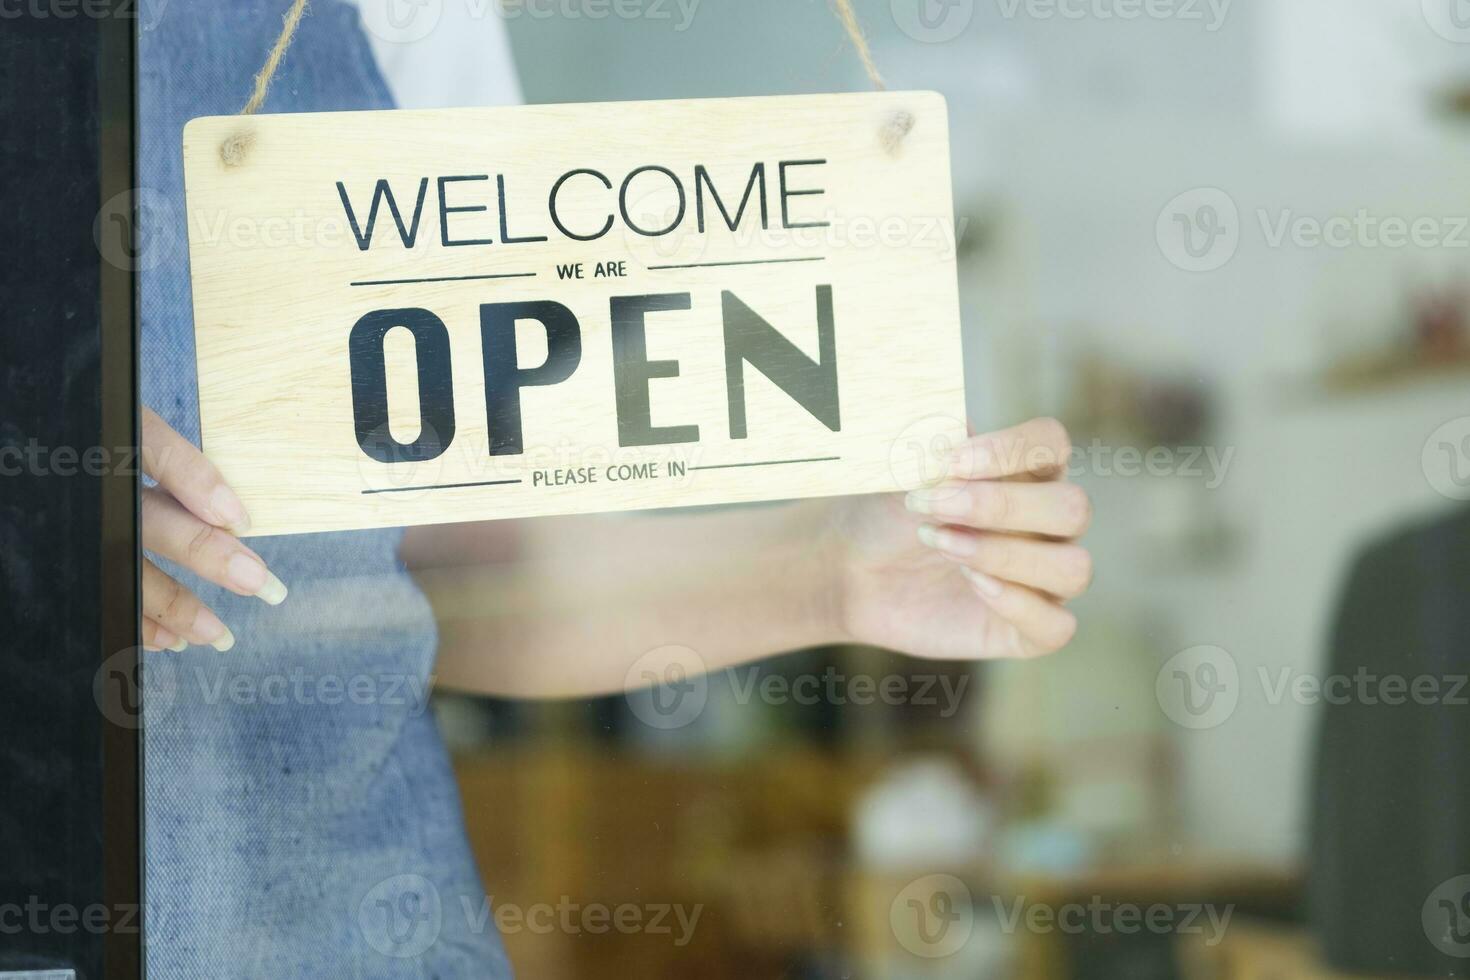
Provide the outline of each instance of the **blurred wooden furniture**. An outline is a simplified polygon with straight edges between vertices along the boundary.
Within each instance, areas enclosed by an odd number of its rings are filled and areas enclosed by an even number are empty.
[[[1301,879],[1299,871],[1222,861],[1218,863],[1197,862],[1142,864],[1067,876],[1024,876],[1003,884],[1003,890],[1031,904],[1040,904],[1056,910],[1073,903],[1085,906],[1097,898],[1116,906],[1126,903],[1143,909],[1158,903],[1177,909],[1183,905],[1208,903],[1223,909],[1230,906],[1232,920],[1223,931],[1226,941],[1235,933],[1234,915],[1265,912],[1289,916],[1298,906]],[[1053,980],[1074,975],[1069,937],[1059,931],[1031,932],[1020,930],[1016,980]],[[1209,949],[1203,933],[1174,936],[1175,957],[1181,962]],[[1279,980],[1295,980],[1296,974],[1283,974]]]
[[[1303,928],[1251,920],[1241,920],[1232,923],[1224,941],[1211,948],[1192,946],[1179,951],[1185,980],[1396,980],[1392,977],[1337,973],[1323,965],[1318,949],[1310,936]]]
[[[923,961],[905,952],[891,922],[893,902],[918,873],[884,873],[856,867],[849,858],[848,825],[859,796],[892,759],[887,755],[792,746],[747,759],[605,751],[571,740],[461,754],[456,760],[469,836],[494,907],[571,904],[576,907],[677,904],[698,917],[689,935],[608,929],[512,929],[504,932],[505,944],[519,975],[545,980],[603,976],[748,980],[802,975],[813,961],[841,964],[841,976],[891,976],[881,964],[902,964],[913,976],[954,976],[965,968],[957,958]],[[1186,967],[1185,980],[1338,980],[1316,969],[1299,933],[1246,919],[1253,915],[1287,919],[1296,911],[1300,878],[1294,870],[1221,863],[1162,861],[1077,875],[1002,877],[989,867],[925,868],[924,873],[953,873],[971,890],[977,932],[964,955],[1002,953],[1020,980],[1057,980],[1077,975],[1083,959],[1092,967],[1104,950],[1095,940],[1060,931],[1003,930],[993,922],[996,899],[1006,907],[1086,905],[1096,897],[1115,905],[1209,903],[1233,909],[1223,940],[1210,947],[1202,934],[1104,937],[1103,946],[1142,939]]]
[[[1173,963],[1191,965],[1186,980],[1316,980],[1316,974],[1222,973],[1226,963],[1248,964],[1268,955],[1247,941],[1232,947],[1230,957],[1221,952],[1226,945],[1211,934],[1221,926],[1202,911],[1192,919],[1190,934],[1152,934],[1140,927],[1103,934],[1055,925],[1063,909],[1077,906],[1089,914],[1093,903],[1102,903],[1106,910],[1128,905],[1141,911],[1158,904],[1169,906],[1175,923],[1184,923],[1180,912],[1187,906],[1215,905],[1217,917],[1229,906],[1231,918],[1223,923],[1225,940],[1237,937],[1237,916],[1253,912],[1291,914],[1297,905],[1300,879],[1294,871],[1224,862],[1212,864],[1191,862],[1129,865],[1082,874],[1007,876],[984,866],[927,869],[932,873],[956,877],[968,888],[973,904],[975,931],[970,943],[1003,946],[1003,956],[976,956],[977,960],[1004,960],[1010,966],[1002,975],[1019,980],[1064,980],[1084,973],[1097,976],[1101,957],[1109,952],[1118,957],[1118,976],[1134,976],[1124,966],[1130,945],[1152,944],[1157,955]],[[846,901],[853,927],[848,937],[859,964],[901,963],[913,976],[956,976],[941,962],[931,965],[904,954],[889,921],[894,901],[914,879],[914,874],[879,874],[851,870],[846,883]],[[1045,909],[1047,929],[1028,929],[1030,909]],[[999,919],[1012,916],[1010,926]]]
[[[844,942],[840,876],[848,819],[856,796],[885,761],[882,757],[790,747],[755,760],[725,762],[690,756],[665,757],[608,752],[571,742],[543,747],[489,750],[455,758],[470,841],[494,906],[568,902],[584,907],[678,903],[699,916],[690,941],[680,946],[666,934],[521,929],[503,933],[504,943],[519,975],[545,980],[621,974],[647,980],[695,976],[710,980],[787,976],[791,963]]]

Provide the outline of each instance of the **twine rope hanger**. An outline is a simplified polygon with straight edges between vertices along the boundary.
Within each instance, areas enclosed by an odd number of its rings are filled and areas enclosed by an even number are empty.
[[[252,93],[240,111],[240,116],[254,115],[264,103],[277,70],[292,41],[307,6],[308,0],[292,0],[292,4],[283,17],[282,29],[259,72],[255,75]],[[875,89],[881,91],[886,89],[886,83],[875,62],[868,42],[850,0],[830,0],[835,14],[860,60],[867,76]],[[899,111],[880,130],[880,141],[886,150],[892,154],[914,124],[914,117],[906,111]],[[228,166],[236,166],[242,163],[253,137],[248,130],[241,130],[225,140],[220,149],[221,160]]]

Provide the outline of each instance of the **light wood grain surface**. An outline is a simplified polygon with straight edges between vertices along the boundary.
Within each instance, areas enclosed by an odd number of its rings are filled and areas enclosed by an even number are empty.
[[[499,108],[200,118],[186,127],[184,149],[203,446],[248,506],[257,535],[886,491],[935,482],[940,459],[964,434],[964,407],[946,110],[934,93],[894,93]],[[580,360],[564,382],[520,388],[522,452],[491,455],[481,323],[483,305],[544,300],[570,309],[580,328]],[[447,330],[451,369],[436,391],[419,392],[416,346],[407,329],[391,329],[382,341],[389,440],[406,446],[421,438],[420,396],[446,398],[455,416],[453,438],[430,460],[386,462],[371,457],[358,438],[349,337],[365,314],[401,309],[427,309]],[[820,287],[829,287],[839,416],[836,430],[791,394],[797,383],[743,364],[744,438],[732,434],[724,310],[730,295],[818,364]],[[625,383],[646,385],[650,423],[657,427],[698,426],[698,440],[628,446],[620,439],[610,304],[614,297],[686,293],[689,307],[646,314],[644,361],[677,361],[676,371]],[[420,186],[426,191],[411,247],[381,201],[367,249],[350,226],[339,183],[363,234],[377,181],[386,180],[406,227],[412,224]],[[533,319],[515,324],[515,364],[532,370],[548,358],[547,330]],[[734,216],[757,164],[764,170],[733,230],[710,193]],[[232,138],[244,152],[232,166],[219,151]],[[564,280],[557,270],[578,262],[584,277]]]

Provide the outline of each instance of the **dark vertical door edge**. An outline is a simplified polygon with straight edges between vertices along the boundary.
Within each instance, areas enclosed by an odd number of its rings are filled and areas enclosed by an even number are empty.
[[[5,215],[0,275],[5,321],[0,331],[0,703],[0,971],[70,971],[83,980],[143,977],[140,732],[136,664],[138,636],[138,538],[135,260],[131,199],[135,178],[135,36],[139,4],[133,0],[4,4],[0,33],[0,213]]]
[[[115,928],[105,935],[104,966],[107,980],[140,980],[144,975],[143,930],[146,920],[143,885],[142,714],[139,700],[130,714],[102,711],[103,872],[105,904],[112,909],[137,909],[132,929]],[[126,200],[124,255],[138,256],[136,66],[138,13],[152,8],[141,0],[110,0],[114,16],[103,23],[99,44],[100,218],[108,214],[108,201]],[[140,699],[144,689],[138,674],[140,605],[139,466],[109,469],[101,493],[101,630],[99,659],[122,669]],[[133,262],[106,262],[106,250],[98,246],[104,258],[100,268],[101,445],[137,448],[139,441],[137,273]]]

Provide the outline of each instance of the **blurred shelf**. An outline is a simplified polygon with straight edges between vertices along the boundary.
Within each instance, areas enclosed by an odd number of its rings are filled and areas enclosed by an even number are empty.
[[[1420,386],[1470,381],[1470,353],[1436,360],[1427,359],[1415,352],[1407,351],[1372,355],[1348,361],[1320,375],[1283,384],[1282,402],[1290,407],[1311,407],[1345,399],[1400,391]]]

